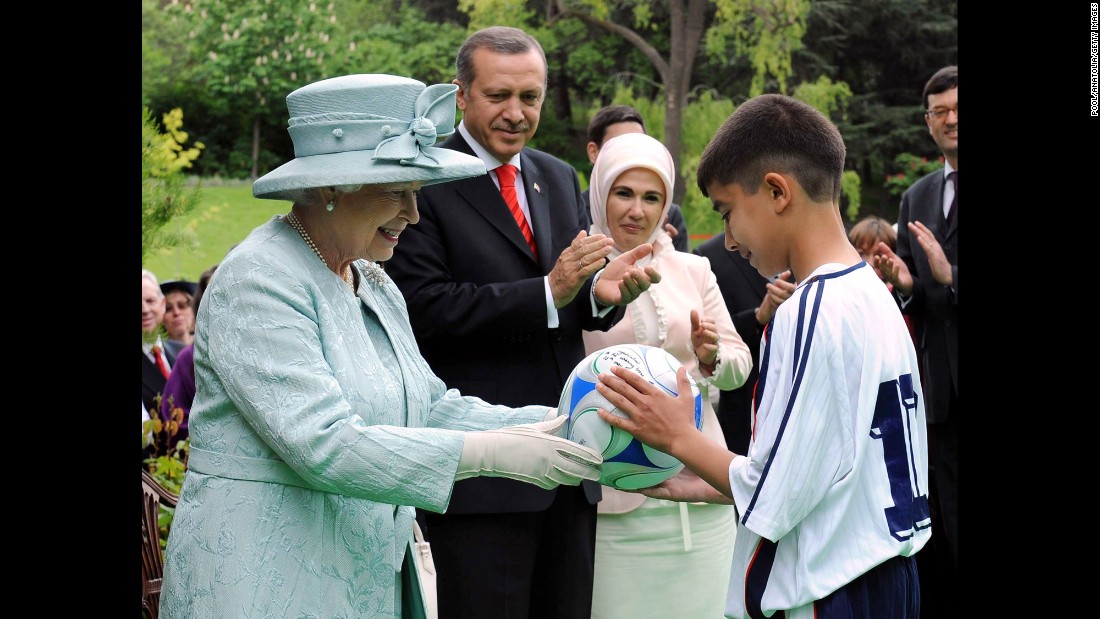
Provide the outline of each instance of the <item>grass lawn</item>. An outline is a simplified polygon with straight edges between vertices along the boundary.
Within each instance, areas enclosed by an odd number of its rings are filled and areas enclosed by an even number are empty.
[[[193,247],[184,245],[163,250],[148,257],[143,267],[152,271],[160,281],[182,279],[197,281],[202,272],[220,261],[231,248],[245,238],[252,229],[267,221],[274,215],[289,212],[291,205],[290,201],[257,199],[252,196],[251,181],[213,179],[203,179],[200,202],[190,214],[168,224],[193,231],[197,243]],[[696,234],[692,230],[690,247],[694,247],[708,238],[709,234]]]
[[[168,224],[193,231],[196,239],[195,247],[183,246],[163,250],[148,257],[142,266],[152,271],[160,281],[179,279],[197,281],[202,272],[220,261],[231,248],[245,238],[250,231],[276,214],[287,213],[292,203],[282,200],[255,199],[252,195],[251,182],[203,178],[200,202],[191,213]]]

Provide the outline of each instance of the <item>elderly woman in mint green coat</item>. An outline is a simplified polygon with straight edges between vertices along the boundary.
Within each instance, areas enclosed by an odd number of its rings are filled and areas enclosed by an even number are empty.
[[[292,211],[259,226],[223,259],[205,295],[195,345],[196,395],[190,418],[191,456],[167,545],[161,617],[411,617],[426,611],[409,562],[414,508],[445,512],[454,480],[479,475],[510,477],[548,488],[598,478],[599,454],[560,437],[562,417],[546,406],[503,407],[447,389],[419,354],[401,293],[376,262],[389,258],[404,227],[417,222],[415,191],[422,185],[486,173],[475,157],[432,147],[438,133],[453,132],[455,87],[383,75],[354,75],[322,80],[287,96],[296,158],[255,182],[255,197],[293,200]]]

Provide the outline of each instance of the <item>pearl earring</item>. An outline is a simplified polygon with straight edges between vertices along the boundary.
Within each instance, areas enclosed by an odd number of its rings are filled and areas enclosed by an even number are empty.
[[[328,202],[326,206],[326,211],[331,212],[335,209],[334,199]]]

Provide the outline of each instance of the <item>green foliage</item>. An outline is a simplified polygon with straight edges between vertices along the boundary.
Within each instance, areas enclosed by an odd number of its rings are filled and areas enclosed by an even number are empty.
[[[202,272],[221,261],[229,250],[244,239],[250,231],[278,214],[288,212],[290,202],[279,200],[259,199],[252,197],[251,182],[213,178],[202,178],[202,197],[193,211],[178,219],[176,223],[196,239],[195,245],[164,248],[151,253],[144,261],[144,266],[157,274],[161,280],[182,279],[197,281]]]
[[[830,118],[844,117],[852,94],[851,88],[845,82],[835,82],[826,75],[821,75],[815,82],[798,84],[794,89],[791,96],[812,106]]]
[[[170,11],[175,9],[189,26],[188,35],[195,58],[204,58],[197,75],[213,93],[239,101],[241,108],[258,111],[274,108],[285,115],[285,95],[300,86],[327,77],[326,58],[334,53],[331,37],[336,21],[332,3],[319,6],[312,0],[190,0],[165,8]]]
[[[687,182],[685,194],[680,204],[690,235],[709,235],[722,233],[721,220],[715,216],[709,200],[704,197],[694,181],[701,153],[713,137],[714,133],[736,108],[733,102],[710,90],[701,90],[686,106],[683,116],[681,171]],[[798,85],[794,90],[794,96],[828,115],[843,116],[851,91],[846,84],[834,82],[823,76],[814,83]],[[645,121],[647,133],[663,142],[664,101],[638,96],[630,86],[621,85],[615,92],[612,103],[630,105],[639,111]],[[859,212],[861,201],[861,177],[855,170],[846,170],[842,177],[842,200],[848,204],[844,210],[847,219],[854,221]],[[602,106],[596,103],[583,110],[585,118],[589,118]]]
[[[341,60],[337,73],[343,74],[362,73],[381,73],[408,76],[428,84],[449,83],[454,77],[454,56],[466,35],[466,30],[455,24],[441,24],[428,22],[421,10],[405,7],[398,12],[394,21],[375,22],[362,29],[348,29],[346,51],[340,54]]]
[[[698,90],[711,89],[718,98],[739,102],[756,92],[790,92],[797,82],[816,83],[821,75],[852,90],[845,110],[829,110],[848,145],[848,167],[865,179],[881,179],[894,172],[892,160],[899,152],[934,158],[940,156],[920,116],[920,88],[935,68],[958,62],[957,0],[794,0],[707,0],[704,17],[709,39],[705,53],[691,53],[694,63],[676,71],[690,86],[684,105],[691,105]],[[664,88],[656,64],[622,36],[577,19],[555,19],[561,5],[631,28],[662,58],[670,62],[673,44],[669,3],[638,0],[497,0],[459,3],[436,0],[329,0],[310,13],[306,0],[221,0],[237,14],[249,7],[266,6],[270,13],[309,20],[326,15],[336,20],[311,25],[307,32],[329,36],[324,75],[310,71],[313,81],[339,73],[398,71],[431,84],[452,78],[454,55],[461,39],[453,34],[492,24],[520,26],[541,40],[549,58],[551,91],[536,141],[547,150],[585,170],[582,135],[588,119],[578,112],[609,103],[620,86],[629,84],[640,97],[663,102]],[[294,157],[286,125],[285,95],[307,82],[303,71],[282,89],[273,84],[264,109],[246,96],[228,96],[225,86],[237,81],[243,86],[260,79],[231,71],[211,72],[209,49],[199,46],[196,6],[216,4],[213,0],[195,0],[188,15],[182,1],[142,0],[142,101],[156,117],[178,106],[187,110],[189,132],[208,146],[189,171],[203,177],[246,178],[253,163],[253,131],[260,130],[256,165],[261,173]],[[897,204],[882,182],[862,182],[862,213],[896,218]],[[219,45],[224,33],[208,11],[206,22]],[[654,120],[651,132],[664,131],[663,120]],[[803,93],[802,97],[822,109],[816,97]],[[686,119],[681,126],[686,134],[694,129]],[[793,41],[805,23],[800,46]],[[253,36],[242,29],[238,41]],[[758,34],[737,33],[761,28]],[[692,155],[686,144],[679,152]],[[717,126],[699,127],[707,133]]]
[[[722,232],[722,221],[714,212],[709,199],[705,198],[697,187],[696,176],[700,156],[713,137],[714,133],[736,108],[733,101],[709,90],[699,92],[688,104],[684,110],[682,134],[681,172],[686,182],[686,191],[681,203],[689,233],[693,235],[714,235]]]
[[[180,108],[176,108],[161,117],[166,134],[151,136],[146,144],[144,131],[151,123],[151,118],[147,109],[143,109],[143,151],[148,146],[152,177],[163,178],[180,172],[185,168],[189,168],[205,146],[200,141],[186,151],[182,145],[188,140],[188,134],[182,130],[183,113]]]
[[[609,102],[624,85],[648,96],[655,96],[661,86],[656,80],[655,69],[636,47],[618,36],[594,36],[590,27],[578,20],[559,20],[553,28],[565,51],[560,74],[567,76],[570,89],[574,90],[573,99],[582,105],[574,106],[574,112],[589,105],[594,110]],[[589,117],[585,115],[579,122],[580,127],[586,127]]]
[[[859,215],[861,203],[861,179],[858,173],[853,170],[845,170],[842,174],[841,183],[842,195],[842,199],[847,198],[847,206],[843,211],[849,221],[855,222]]]
[[[537,33],[525,25],[534,21],[535,13],[527,7],[527,3],[523,0],[459,0],[458,5],[459,10],[469,16],[468,31],[472,33],[483,28],[495,25],[502,25],[522,28],[537,39],[543,47],[545,52],[546,43]],[[457,47],[452,53],[457,52]]]
[[[794,55],[796,74],[809,76],[828,75],[835,81],[848,83],[853,92],[846,116],[837,121],[848,150],[848,167],[857,171],[865,181],[862,187],[863,215],[874,214],[892,221],[897,217],[898,203],[879,180],[892,171],[892,160],[900,153],[909,153],[934,159],[940,155],[922,119],[921,90],[928,77],[940,67],[958,62],[958,2],[954,0],[814,0],[804,39],[805,46]]]
[[[845,82],[833,82],[828,76],[822,75],[814,83],[801,83],[794,88],[792,96],[812,106],[837,122],[837,118],[846,118],[848,105],[852,95],[851,88]],[[843,172],[841,182],[842,202],[848,202],[843,211],[847,219],[854,222],[860,214],[862,179],[857,171],[848,169]]]
[[[171,20],[162,9],[160,0],[142,0],[142,106],[148,106],[156,94],[171,90],[174,82],[184,79],[183,74],[186,70],[186,37],[178,21]]]
[[[199,199],[200,187],[187,188],[181,171],[191,166],[203,147],[198,141],[194,146],[185,150],[183,145],[189,137],[182,130],[182,111],[177,108],[162,116],[166,133],[161,133],[147,107],[142,107],[142,264],[150,253],[161,248],[170,248],[190,241],[190,237],[182,231],[167,229],[166,225],[174,219],[191,211]]]
[[[910,153],[901,153],[894,158],[894,166],[899,172],[887,176],[884,184],[890,195],[900,198],[902,194],[919,179],[935,171],[943,168],[945,164],[943,156],[930,160],[926,157],[919,157]]]
[[[793,76],[792,55],[801,48],[811,4],[810,0],[712,0],[716,8],[714,21],[705,34],[705,49],[712,59],[727,55],[731,42],[736,54],[747,58],[754,70],[748,96],[754,96],[764,92],[768,75],[775,79],[777,91],[787,93],[787,82]]]
[[[150,412],[151,419],[142,424],[143,440],[143,448],[149,436],[153,437],[152,455],[144,461],[151,476],[166,489],[175,494],[180,494],[186,471],[189,452],[189,438],[176,443],[175,439],[184,415],[182,408],[173,407],[170,418],[167,422],[162,420],[160,414],[161,400],[159,394],[155,401],[154,411]],[[162,503],[158,515],[158,523],[161,549],[165,548],[169,531],[174,515],[174,509]]]
[[[252,163],[250,173],[260,174],[259,153],[252,150],[253,139],[258,141],[257,150],[264,147],[264,128],[285,127],[285,96],[303,85],[331,76],[325,60],[335,56],[336,48],[331,36],[337,24],[333,3],[319,5],[312,0],[186,0],[180,3],[168,5],[164,10],[186,25],[191,58],[194,63],[193,79],[202,83],[211,97],[224,99],[227,103],[227,112],[252,140],[248,140],[245,152]]]

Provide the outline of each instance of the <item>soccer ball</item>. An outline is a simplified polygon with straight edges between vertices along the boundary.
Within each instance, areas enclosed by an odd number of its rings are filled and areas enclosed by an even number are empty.
[[[598,374],[609,371],[610,366],[617,365],[632,370],[673,396],[677,395],[676,373],[681,364],[675,357],[661,348],[638,344],[622,344],[608,347],[592,353],[579,363],[567,379],[558,407],[559,415],[568,415],[567,438],[601,453],[603,458],[599,483],[618,489],[636,489],[649,487],[660,483],[682,470],[683,464],[677,459],[640,442],[627,432],[609,425],[598,416],[597,409],[602,408],[621,417],[627,417],[595,390]],[[701,430],[702,416],[702,399],[695,380],[689,375],[694,402],[695,426]]]

